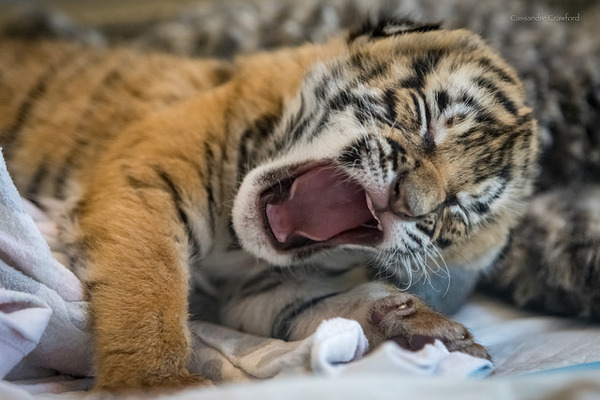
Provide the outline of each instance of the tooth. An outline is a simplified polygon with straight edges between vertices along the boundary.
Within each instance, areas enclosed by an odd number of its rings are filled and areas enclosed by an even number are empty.
[[[383,227],[381,223],[374,210],[374,208],[371,200],[369,196],[365,190],[366,201],[369,211],[370,211],[374,218],[377,222],[377,229],[381,231],[383,231]]]

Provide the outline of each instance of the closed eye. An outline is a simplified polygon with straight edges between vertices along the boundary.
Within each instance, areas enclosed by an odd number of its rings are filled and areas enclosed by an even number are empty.
[[[457,198],[463,206],[474,214],[475,219],[483,219],[493,205],[504,193],[507,188],[508,184],[506,179],[499,177],[495,177],[482,184],[479,188],[471,193],[462,192],[457,194]]]
[[[457,103],[453,104],[445,109],[442,114],[442,118],[445,122],[447,126],[453,126],[461,123],[466,119],[468,114],[472,112],[471,108],[467,104],[463,103]]]
[[[435,143],[437,145],[445,141],[451,129],[460,127],[464,122],[468,121],[472,110],[466,103],[451,103],[451,99],[447,98],[444,108],[438,116],[433,118],[429,127],[432,134],[432,139]]]

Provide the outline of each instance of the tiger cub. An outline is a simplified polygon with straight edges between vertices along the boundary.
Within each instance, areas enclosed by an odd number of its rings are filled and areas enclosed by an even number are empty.
[[[84,281],[91,304],[98,388],[109,389],[180,385],[204,380],[189,373],[188,293],[191,285],[219,297],[215,311],[221,323],[248,332],[288,340],[306,338],[323,319],[337,316],[357,319],[363,327],[372,348],[388,338],[415,349],[424,338],[440,338],[449,349],[489,358],[465,328],[428,307],[421,299],[375,277],[426,279],[429,271],[482,271],[490,266],[506,244],[509,231],[517,224],[532,191],[538,148],[532,111],[525,106],[523,89],[515,73],[476,34],[463,30],[444,30],[435,25],[420,25],[401,20],[382,20],[320,45],[312,44],[242,57],[233,62],[191,59],[57,42],[3,40],[0,47],[0,142],[6,162],[22,195],[40,206],[59,221],[61,239],[70,255],[70,265]]]

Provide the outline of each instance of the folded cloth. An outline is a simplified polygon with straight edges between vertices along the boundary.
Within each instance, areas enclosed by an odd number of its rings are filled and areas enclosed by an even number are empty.
[[[3,377],[37,345],[48,324],[52,311],[46,304],[34,296],[24,293],[11,291],[0,288],[0,339],[0,354],[4,354],[0,366],[0,377]],[[2,264],[2,268],[7,267]]]
[[[81,282],[55,258],[48,245],[57,242],[56,228],[47,217],[32,205],[21,200],[8,174],[4,161],[0,156],[0,377],[19,386],[30,393],[57,392],[88,388],[92,383],[92,337],[87,320],[87,304],[84,300]],[[419,352],[410,352],[390,342],[363,359],[369,344],[360,326],[356,321],[338,318],[322,322],[313,335],[301,341],[289,342],[247,334],[206,322],[190,321],[194,349],[190,370],[219,382],[261,379],[298,372],[332,376],[385,367],[400,374],[433,375],[483,375],[491,370],[491,364],[485,360],[448,352],[440,342],[427,346]]]
[[[311,372],[324,375],[335,375],[340,366],[360,358],[368,350],[368,342],[360,326],[356,321],[342,318],[334,318],[321,323],[314,334],[304,340],[291,342],[251,335],[208,323],[200,322],[192,323],[192,330],[196,343],[196,349],[204,345],[216,350],[231,364],[252,378],[268,378],[284,373]],[[197,371],[214,380],[223,380],[223,371],[214,371],[214,358],[200,357],[195,358]],[[202,366],[209,363],[208,367]]]
[[[73,375],[88,375],[92,373],[90,358],[85,356],[90,345],[91,336],[86,326],[87,305],[83,300],[83,292],[79,280],[53,257],[48,246],[29,214],[25,212],[22,202],[8,174],[4,161],[0,159],[0,287],[2,291],[0,301],[0,346],[0,376],[10,379],[33,378],[54,375],[58,372]]]

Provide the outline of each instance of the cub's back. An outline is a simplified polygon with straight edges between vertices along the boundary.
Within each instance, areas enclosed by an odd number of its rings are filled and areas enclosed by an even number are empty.
[[[34,198],[42,192],[50,197],[63,198],[67,195],[67,181],[85,164],[90,165],[96,154],[128,125],[145,116],[219,85],[228,80],[231,73],[230,65],[222,61],[185,59],[162,54],[146,54],[124,49],[111,49],[92,47],[77,43],[6,40],[0,43],[0,145],[17,186],[25,197]]]

